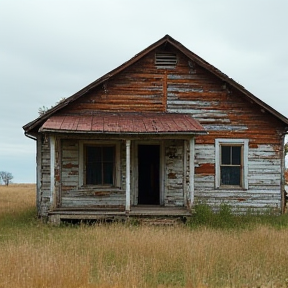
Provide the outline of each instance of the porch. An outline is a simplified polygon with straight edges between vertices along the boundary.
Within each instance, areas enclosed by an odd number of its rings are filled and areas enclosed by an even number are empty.
[[[119,208],[81,208],[76,209],[74,208],[58,208],[52,211],[49,211],[48,214],[49,221],[53,224],[58,225],[63,221],[70,221],[74,220],[81,221],[101,221],[105,222],[114,221],[128,221],[131,217],[145,222],[145,220],[150,219],[155,219],[158,224],[162,220],[167,222],[180,220],[184,221],[192,215],[192,211],[187,209],[186,207],[167,207],[155,205],[138,205],[136,206],[131,206],[131,210],[128,212],[123,209]]]

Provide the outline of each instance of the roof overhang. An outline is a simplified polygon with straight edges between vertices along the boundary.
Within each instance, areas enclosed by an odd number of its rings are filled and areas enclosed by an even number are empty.
[[[113,134],[161,134],[165,135],[170,134],[207,134],[202,125],[188,114],[164,113],[117,113],[104,112],[91,115],[74,115],[52,116],[46,120],[39,130],[39,132],[70,133]]]

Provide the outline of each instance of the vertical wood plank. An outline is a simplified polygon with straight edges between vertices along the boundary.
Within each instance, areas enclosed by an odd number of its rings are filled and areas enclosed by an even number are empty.
[[[187,154],[187,140],[184,140],[183,146],[184,144],[183,157],[183,193],[184,201],[184,205],[187,206],[187,185],[186,181],[187,169],[187,163],[188,159]]]
[[[164,205],[165,189],[165,144],[164,140],[162,140],[160,146],[160,205]]]
[[[191,208],[194,203],[194,181],[195,167],[194,163],[195,155],[195,141],[194,137],[192,138],[191,138],[189,142],[190,152],[190,157],[189,168],[190,172],[189,177],[189,186],[190,202],[190,206]]]
[[[62,164],[61,166],[62,160],[62,142],[60,138],[58,137],[57,136],[56,148],[58,157],[56,159],[56,166],[57,174],[55,178],[55,186],[56,184],[55,195],[56,196],[55,203],[56,207],[60,207],[61,205],[62,179]]]
[[[43,135],[39,134],[37,136],[37,142],[36,155],[37,163],[36,161],[37,166],[36,175],[36,181],[37,185],[36,190],[36,204],[38,216],[42,215],[41,214],[41,175],[42,158],[41,155],[41,140],[42,136]]]
[[[53,208],[55,204],[55,138],[54,136],[50,136],[50,202],[51,208]]]
[[[130,154],[131,140],[126,140],[126,211],[130,211],[130,195],[131,191],[130,186]]]
[[[165,70],[165,73],[163,79],[163,102],[164,102],[163,104],[164,110],[166,113],[167,109],[167,70]]]
[[[286,202],[285,191],[285,156],[285,147],[284,149],[285,143],[285,135],[286,134],[282,135],[281,152],[282,150],[281,157],[282,155],[281,160],[281,213],[285,213]]]
[[[244,148],[243,155],[243,162],[244,160],[243,169],[244,169],[243,174],[244,179],[243,188],[247,190],[249,189],[248,182],[248,153],[249,141],[248,139],[244,139],[243,142],[244,145],[243,150]]]

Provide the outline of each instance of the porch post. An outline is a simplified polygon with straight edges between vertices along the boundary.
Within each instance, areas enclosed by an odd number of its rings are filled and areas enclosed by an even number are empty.
[[[55,138],[54,136],[50,136],[50,207],[52,208],[54,207],[55,199]]]
[[[189,174],[189,186],[190,202],[190,206],[191,208],[194,203],[194,183],[195,165],[194,161],[195,157],[195,141],[194,137],[192,138],[191,138],[189,142],[190,154],[189,169],[190,173]]]
[[[126,211],[130,211],[130,177],[130,152],[131,140],[126,140]]]
[[[36,177],[37,188],[36,198],[36,202],[37,212],[38,216],[40,216],[41,202],[42,200],[40,196],[42,171],[41,167],[42,165],[42,161],[41,148],[42,142],[41,140],[42,136],[41,134],[37,136],[37,147],[36,152],[37,150],[36,163],[37,170]]]

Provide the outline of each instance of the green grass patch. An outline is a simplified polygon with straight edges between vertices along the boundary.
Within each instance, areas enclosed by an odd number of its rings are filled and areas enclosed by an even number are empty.
[[[241,214],[233,213],[231,207],[226,204],[222,204],[217,212],[214,212],[211,207],[206,204],[199,204],[194,207],[195,212],[191,218],[187,223],[187,225],[193,228],[207,226],[205,227],[220,229],[233,229],[231,228],[239,229],[243,229],[245,228],[250,229],[258,225],[267,225],[277,229],[288,228],[288,214],[276,215],[272,211],[268,209],[265,213],[260,214],[253,211],[249,211],[245,214]]]
[[[11,227],[9,228],[16,227],[29,226],[34,225],[38,222],[36,214],[36,208],[34,207],[30,207],[25,210],[24,210],[17,212],[9,212],[5,214],[0,216],[0,227]]]

